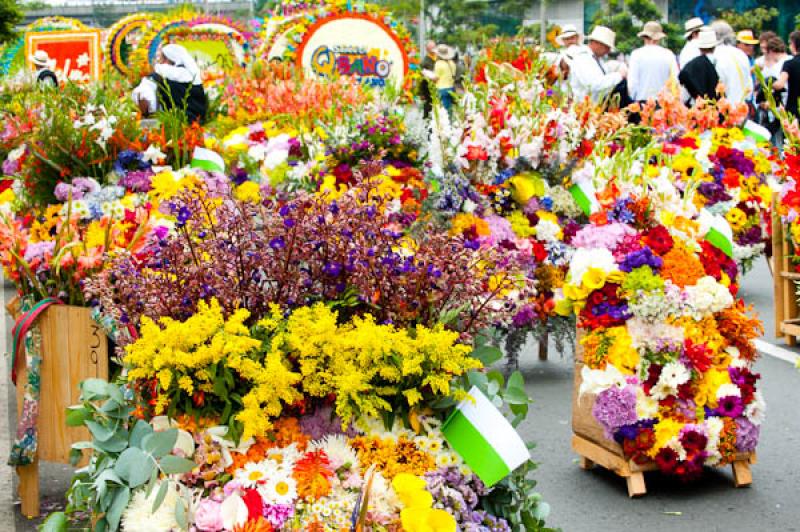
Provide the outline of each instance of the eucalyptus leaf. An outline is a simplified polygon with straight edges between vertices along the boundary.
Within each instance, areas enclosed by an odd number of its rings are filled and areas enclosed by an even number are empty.
[[[156,458],[160,458],[170,453],[174,447],[177,440],[178,434],[177,429],[172,428],[166,430],[149,434],[142,439],[142,449]]]
[[[183,474],[192,471],[197,465],[194,461],[173,455],[164,456],[160,461],[160,466],[164,473],[169,474]]]
[[[481,361],[485,367],[488,367],[502,359],[503,355],[502,350],[497,347],[489,345],[482,345],[473,350],[472,355],[475,358]]]
[[[153,429],[151,425],[145,421],[140,419],[136,423],[130,432],[129,443],[131,447],[141,447],[143,438],[147,435],[152,433]]]
[[[117,530],[119,527],[119,523],[123,512],[130,502],[131,489],[124,485],[116,494],[112,503],[106,515],[110,530]]]
[[[72,406],[67,408],[66,421],[66,425],[70,427],[81,427],[89,419],[90,413],[84,406]]]
[[[95,441],[95,446],[105,452],[112,453],[119,453],[128,448],[128,440],[127,431],[124,431],[123,434],[116,434],[110,439],[104,442]]]
[[[181,528],[182,529],[187,529],[188,525],[185,505],[183,501],[179,500],[176,505],[175,510],[175,515],[176,521]]]
[[[524,391],[525,387],[524,378],[521,372],[517,370],[515,371],[509,376],[507,384],[507,390],[515,389]]]
[[[66,532],[68,529],[68,521],[65,512],[56,512],[51,514],[50,514],[40,527],[39,532]]]
[[[86,421],[85,424],[95,439],[101,442],[109,441],[114,435],[114,431],[111,429],[102,425],[95,421]]]
[[[155,498],[151,509],[151,513],[155,513],[159,508],[163,502],[168,492],[169,486],[169,482],[164,480],[161,484]]]
[[[81,382],[81,389],[86,399],[91,401],[92,400],[99,397],[103,397],[108,395],[108,388],[113,386],[103,379],[91,378]]]
[[[151,457],[144,453],[141,449],[132,447],[124,450],[118,459],[115,465],[114,470],[120,478],[126,481],[131,488],[135,488],[145,483],[149,478],[155,465]]]

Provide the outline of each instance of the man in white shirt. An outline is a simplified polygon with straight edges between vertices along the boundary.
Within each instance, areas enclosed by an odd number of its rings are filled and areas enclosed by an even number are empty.
[[[681,69],[692,60],[700,55],[700,52],[696,44],[700,30],[704,27],[703,19],[696,17],[689,20],[685,23],[685,37],[687,41],[679,55],[679,65]]]
[[[677,77],[679,70],[675,55],[669,50],[660,45],[661,40],[667,37],[658,21],[650,21],[645,24],[642,31],[637,34],[644,42],[644,46],[633,51],[629,60],[628,89],[631,100],[640,102],[656,98],[661,91],[666,87],[677,92]]]
[[[715,48],[716,67],[721,82],[725,88],[724,94],[728,100],[734,103],[742,103],[748,100],[754,89],[749,58],[746,54],[736,47],[736,37],[731,26],[727,22],[719,20],[712,23],[711,27],[715,32],[717,38],[721,43]]]
[[[609,28],[602,26],[596,26],[587,38],[588,44],[580,48],[573,47],[570,69],[570,84],[575,100],[582,100],[588,96],[594,102],[600,101],[616,87],[627,76],[627,70],[623,64],[618,72],[608,73],[600,60],[614,49],[615,39],[615,33]]]

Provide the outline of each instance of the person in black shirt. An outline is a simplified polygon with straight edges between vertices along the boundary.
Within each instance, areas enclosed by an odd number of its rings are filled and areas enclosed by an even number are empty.
[[[780,79],[773,84],[773,90],[780,90],[787,89],[786,111],[795,117],[800,117],[798,110],[798,100],[800,97],[800,57],[797,56],[800,51],[800,31],[794,31],[789,35],[790,48],[794,57],[784,63]]]
[[[192,57],[184,47],[174,44],[167,44],[161,51],[161,59],[154,67],[155,72],[144,78],[140,84],[134,90],[132,96],[145,117],[152,114],[159,109],[168,110],[175,108],[184,110],[189,123],[205,121],[208,108],[208,99],[201,82],[201,76],[198,66]]]
[[[37,50],[31,57],[31,61],[37,68],[35,73],[37,85],[38,84],[43,87],[50,87],[54,88],[58,86],[58,81],[54,72],[49,67],[50,59],[48,53],[43,50]]]
[[[719,82],[719,76],[712,60],[715,47],[719,44],[714,31],[705,29],[700,31],[697,41],[701,55],[688,62],[679,73],[678,79],[684,87],[693,101],[699,98],[710,99],[716,99],[717,95],[716,89]]]

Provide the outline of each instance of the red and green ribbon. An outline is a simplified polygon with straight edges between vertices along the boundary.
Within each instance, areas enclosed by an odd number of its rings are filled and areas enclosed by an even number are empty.
[[[55,304],[63,304],[58,298],[46,298],[36,303],[30,310],[21,314],[16,321],[12,331],[12,346],[11,375],[13,383],[16,385],[17,379],[17,364],[20,359],[19,352],[24,347],[24,339],[36,320],[46,309]]]

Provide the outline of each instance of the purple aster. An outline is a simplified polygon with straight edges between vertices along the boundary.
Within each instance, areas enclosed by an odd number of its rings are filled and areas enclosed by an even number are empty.
[[[628,254],[620,266],[620,270],[630,273],[634,269],[644,266],[649,266],[656,270],[662,266],[663,262],[661,258],[653,254],[652,250],[646,246],[641,249]]]
[[[736,443],[737,449],[741,452],[751,452],[755,450],[760,436],[760,426],[754,424],[747,419],[742,417],[735,420],[737,429],[736,434]]]
[[[633,386],[626,386],[622,388],[613,385],[612,387],[599,393],[596,398],[592,411],[594,417],[604,428],[607,439],[612,439],[614,433],[621,427],[634,424],[637,420],[636,405],[636,394]]]
[[[286,522],[289,519],[294,515],[294,505],[270,504],[265,504],[263,508],[263,515],[275,529],[280,529]]]
[[[717,411],[719,415],[732,418],[736,418],[742,415],[744,409],[744,405],[740,397],[732,396],[726,396],[718,399],[718,404]]]

